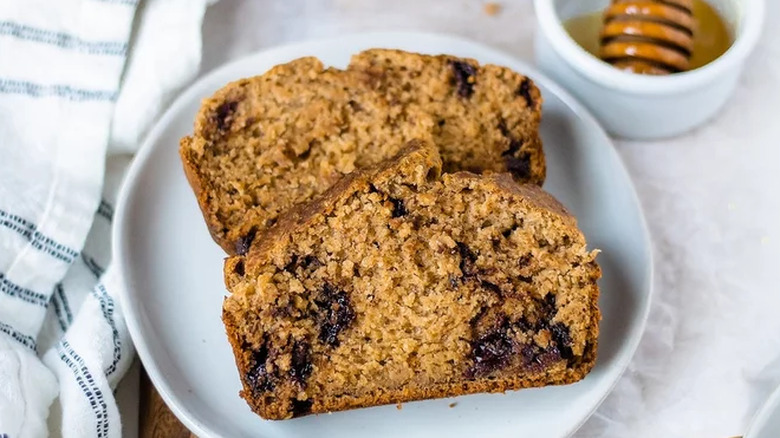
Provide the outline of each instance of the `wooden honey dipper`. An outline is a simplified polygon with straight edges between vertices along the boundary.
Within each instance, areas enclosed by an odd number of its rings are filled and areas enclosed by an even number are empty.
[[[604,23],[600,37],[600,58],[618,68],[636,73],[662,75],[688,70],[693,49],[693,41],[696,22],[693,13],[693,0],[613,0],[611,5],[605,10]]]

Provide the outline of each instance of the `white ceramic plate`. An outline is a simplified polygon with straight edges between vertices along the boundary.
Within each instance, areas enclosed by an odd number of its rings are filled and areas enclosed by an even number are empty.
[[[349,36],[270,49],[226,65],[201,79],[178,98],[151,132],[131,168],[120,196],[114,232],[115,254],[127,286],[121,300],[131,335],[150,378],[175,414],[198,435],[213,437],[418,437],[522,437],[563,437],[573,432],[598,406],[627,366],[643,330],[650,302],[652,262],[648,233],[633,185],[608,137],[587,111],[564,91],[527,64],[488,47],[452,37],[412,33],[381,33]],[[578,384],[489,395],[484,394],[403,404],[403,410],[387,406],[273,422],[254,415],[239,396],[239,379],[220,318],[222,301],[226,293],[222,280],[222,251],[211,239],[183,173],[177,151],[179,138],[189,133],[201,99],[234,79],[260,74],[276,64],[312,54],[327,64],[344,67],[353,53],[372,47],[396,48],[425,53],[447,53],[507,66],[533,77],[545,97],[542,132],[549,170],[545,187],[574,212],[592,247],[604,250],[598,260],[603,269],[601,305],[603,313],[597,365],[589,376]]]
[[[773,391],[773,392],[752,420],[744,438],[775,438],[780,437],[780,386]]]

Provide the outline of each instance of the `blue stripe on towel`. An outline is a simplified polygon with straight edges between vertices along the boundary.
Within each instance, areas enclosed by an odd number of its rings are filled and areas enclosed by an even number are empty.
[[[8,79],[0,79],[0,94],[18,94],[25,95],[36,98],[51,97],[58,97],[73,101],[81,102],[86,101],[115,101],[117,97],[117,92],[113,90],[97,90],[81,89],[65,85],[58,84],[52,85],[44,85],[23,81]]]
[[[0,292],[4,293],[9,296],[13,297],[34,305],[40,306],[45,308],[48,304],[49,298],[45,295],[20,286],[12,282],[0,271]]]
[[[82,253],[82,257],[83,261],[86,266],[98,280],[102,276],[104,272],[104,268],[103,268],[91,257],[87,255]]]
[[[57,283],[51,298],[51,305],[54,306],[54,311],[57,317],[59,325],[63,332],[67,331],[68,328],[72,322],[72,315],[66,294],[65,295],[62,283]]]
[[[68,324],[72,323],[73,318],[68,301],[67,295],[65,294],[64,289],[61,283],[57,283],[55,293],[62,305],[62,309],[64,310],[64,315]]]
[[[96,438],[107,438],[109,434],[109,426],[108,407],[103,394],[82,358],[76,353],[67,341],[64,338],[56,347],[60,358],[71,370],[75,378],[76,382],[82,391],[92,409],[95,416],[96,424]]]
[[[0,35],[10,36],[27,41],[55,46],[63,49],[83,52],[96,55],[123,56],[127,55],[127,44],[124,42],[102,41],[85,41],[75,36],[66,33],[37,28],[9,21],[0,21]]]
[[[31,222],[19,216],[0,210],[0,225],[10,229],[20,234],[30,242],[31,246],[52,256],[68,264],[72,263],[79,253],[72,249],[55,241],[37,230],[37,226]]]
[[[11,326],[0,321],[0,332],[7,334],[9,336],[26,347],[34,351],[36,350],[36,341],[32,336],[26,335],[16,330]]]
[[[99,302],[103,315],[112,331],[113,353],[113,358],[112,362],[105,371],[106,376],[109,376],[115,372],[118,363],[121,358],[121,342],[119,338],[119,333],[116,327],[114,316],[115,306],[113,298],[110,296],[102,283],[98,283],[92,290],[92,293]]]
[[[102,216],[110,222],[113,220],[114,209],[113,206],[106,201],[102,199],[97,211],[98,215]]]

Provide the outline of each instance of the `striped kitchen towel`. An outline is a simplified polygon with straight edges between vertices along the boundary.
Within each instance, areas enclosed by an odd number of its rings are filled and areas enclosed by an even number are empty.
[[[123,173],[144,131],[177,88],[194,77],[200,62],[200,26],[207,2],[186,0],[146,0],[139,6],[135,0],[0,0],[0,438],[54,437],[120,437],[122,429],[113,391],[135,355],[117,299],[118,274],[110,265],[110,233],[114,198]],[[123,155],[110,155],[107,151],[122,151]]]

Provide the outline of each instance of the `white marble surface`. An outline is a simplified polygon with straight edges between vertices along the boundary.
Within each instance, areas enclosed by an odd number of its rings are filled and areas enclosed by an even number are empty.
[[[575,436],[580,437],[700,437],[723,438],[742,434],[751,416],[780,380],[780,286],[774,277],[780,270],[780,34],[780,2],[768,0],[769,8],[764,35],[736,94],[726,109],[706,126],[680,138],[656,142],[615,141],[637,186],[653,236],[656,260],[655,299],[647,331],[630,368],[600,409]],[[204,72],[232,59],[257,50],[287,42],[360,31],[411,29],[452,33],[492,45],[528,60],[533,60],[532,37],[535,25],[531,0],[504,1],[497,17],[483,13],[483,2],[475,0],[331,0],[327,1],[279,0],[253,1],[223,0],[208,10],[203,28]]]

